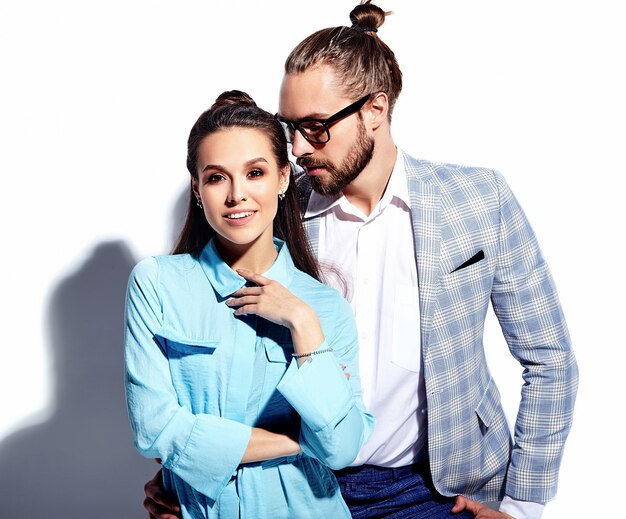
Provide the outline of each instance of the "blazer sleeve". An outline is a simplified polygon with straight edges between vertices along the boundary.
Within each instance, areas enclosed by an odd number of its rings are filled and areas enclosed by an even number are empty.
[[[502,177],[498,173],[496,177],[499,187],[500,200],[499,249],[491,297],[494,310],[512,354],[522,365],[524,383],[521,393],[521,400],[515,426],[514,443],[506,479],[506,494],[521,501],[546,502],[553,498],[556,492],[558,473],[565,441],[571,428],[578,381],[578,370],[564,316],[553,280],[530,225],[517,201]]]
[[[175,389],[172,384],[167,356],[162,346],[156,338],[157,333],[162,324],[162,312],[158,292],[158,261],[154,258],[148,258],[137,265],[131,273],[127,289],[125,316],[125,386],[128,411],[136,449],[145,457],[161,459],[163,466],[171,470],[191,486],[215,501],[239,464],[250,439],[251,427],[223,418],[205,414],[195,415],[189,410],[179,405]]]
[[[302,420],[300,442],[303,452],[317,459],[335,471],[350,465],[373,430],[375,417],[365,409],[362,399],[362,393],[358,368],[358,342],[355,321],[351,308],[343,298],[338,297],[335,312],[331,312],[334,322],[329,326],[323,326],[326,340],[318,349],[332,348],[333,352],[310,356],[311,361],[298,366],[297,361],[293,360],[278,386],[278,390],[299,414]],[[340,364],[346,365],[345,372],[341,369]],[[346,379],[345,373],[349,373],[351,378]]]

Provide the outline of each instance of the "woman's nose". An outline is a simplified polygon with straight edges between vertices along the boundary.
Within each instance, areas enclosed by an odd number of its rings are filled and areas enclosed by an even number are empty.
[[[247,200],[247,196],[246,196],[243,184],[240,182],[232,182],[230,191],[228,196],[227,203],[234,204]]]

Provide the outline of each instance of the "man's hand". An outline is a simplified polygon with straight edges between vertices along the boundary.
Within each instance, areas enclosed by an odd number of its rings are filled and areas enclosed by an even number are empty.
[[[149,519],[181,519],[180,507],[176,497],[165,492],[162,481],[162,468],[155,475],[155,476],[145,484],[144,489],[146,497],[143,503],[144,507],[149,513]]]
[[[511,516],[503,512],[496,511],[479,502],[471,500],[462,496],[456,496],[455,503],[451,511],[453,513],[459,513],[466,510],[474,514],[477,519],[516,519]]]

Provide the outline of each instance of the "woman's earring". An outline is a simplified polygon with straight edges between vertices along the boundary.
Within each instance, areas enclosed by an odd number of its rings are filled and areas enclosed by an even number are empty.
[[[200,198],[198,197],[196,201],[196,204],[198,208],[202,209],[203,207],[202,203]]]
[[[281,201],[285,198],[285,194],[284,192],[280,192],[278,195],[279,200]]]

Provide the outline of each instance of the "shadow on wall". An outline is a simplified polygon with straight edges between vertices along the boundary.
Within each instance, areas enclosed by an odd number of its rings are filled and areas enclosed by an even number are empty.
[[[183,227],[188,209],[197,210],[195,204],[190,207],[190,187],[185,187],[179,194],[175,202],[172,213],[172,220],[173,224],[171,228],[170,238],[171,242],[171,246],[167,253],[170,253],[173,249],[178,240],[181,231]]]
[[[118,241],[100,244],[80,269],[62,281],[54,292],[50,302],[48,327],[53,359],[56,409],[48,422],[19,431],[0,442],[0,519],[15,519],[27,518],[68,519],[142,518],[148,516],[142,505],[144,483],[153,476],[158,467],[155,462],[141,457],[133,448],[132,437],[126,410],[123,383],[123,313],[126,284],[135,260],[125,244]],[[29,380],[25,371],[24,380]]]
[[[55,409],[49,421],[17,432],[0,442],[0,519],[108,519],[112,517],[123,519],[145,518],[143,485],[159,470],[156,462],[141,457],[132,446],[132,435],[125,405],[123,347],[125,293],[129,274],[137,260],[123,241],[111,241],[97,245],[89,258],[77,271],[60,282],[52,295],[48,310],[48,333],[54,365]],[[172,212],[171,249],[176,241],[187,211],[189,191],[186,187],[177,197]],[[29,380],[25,371],[24,380]]]

